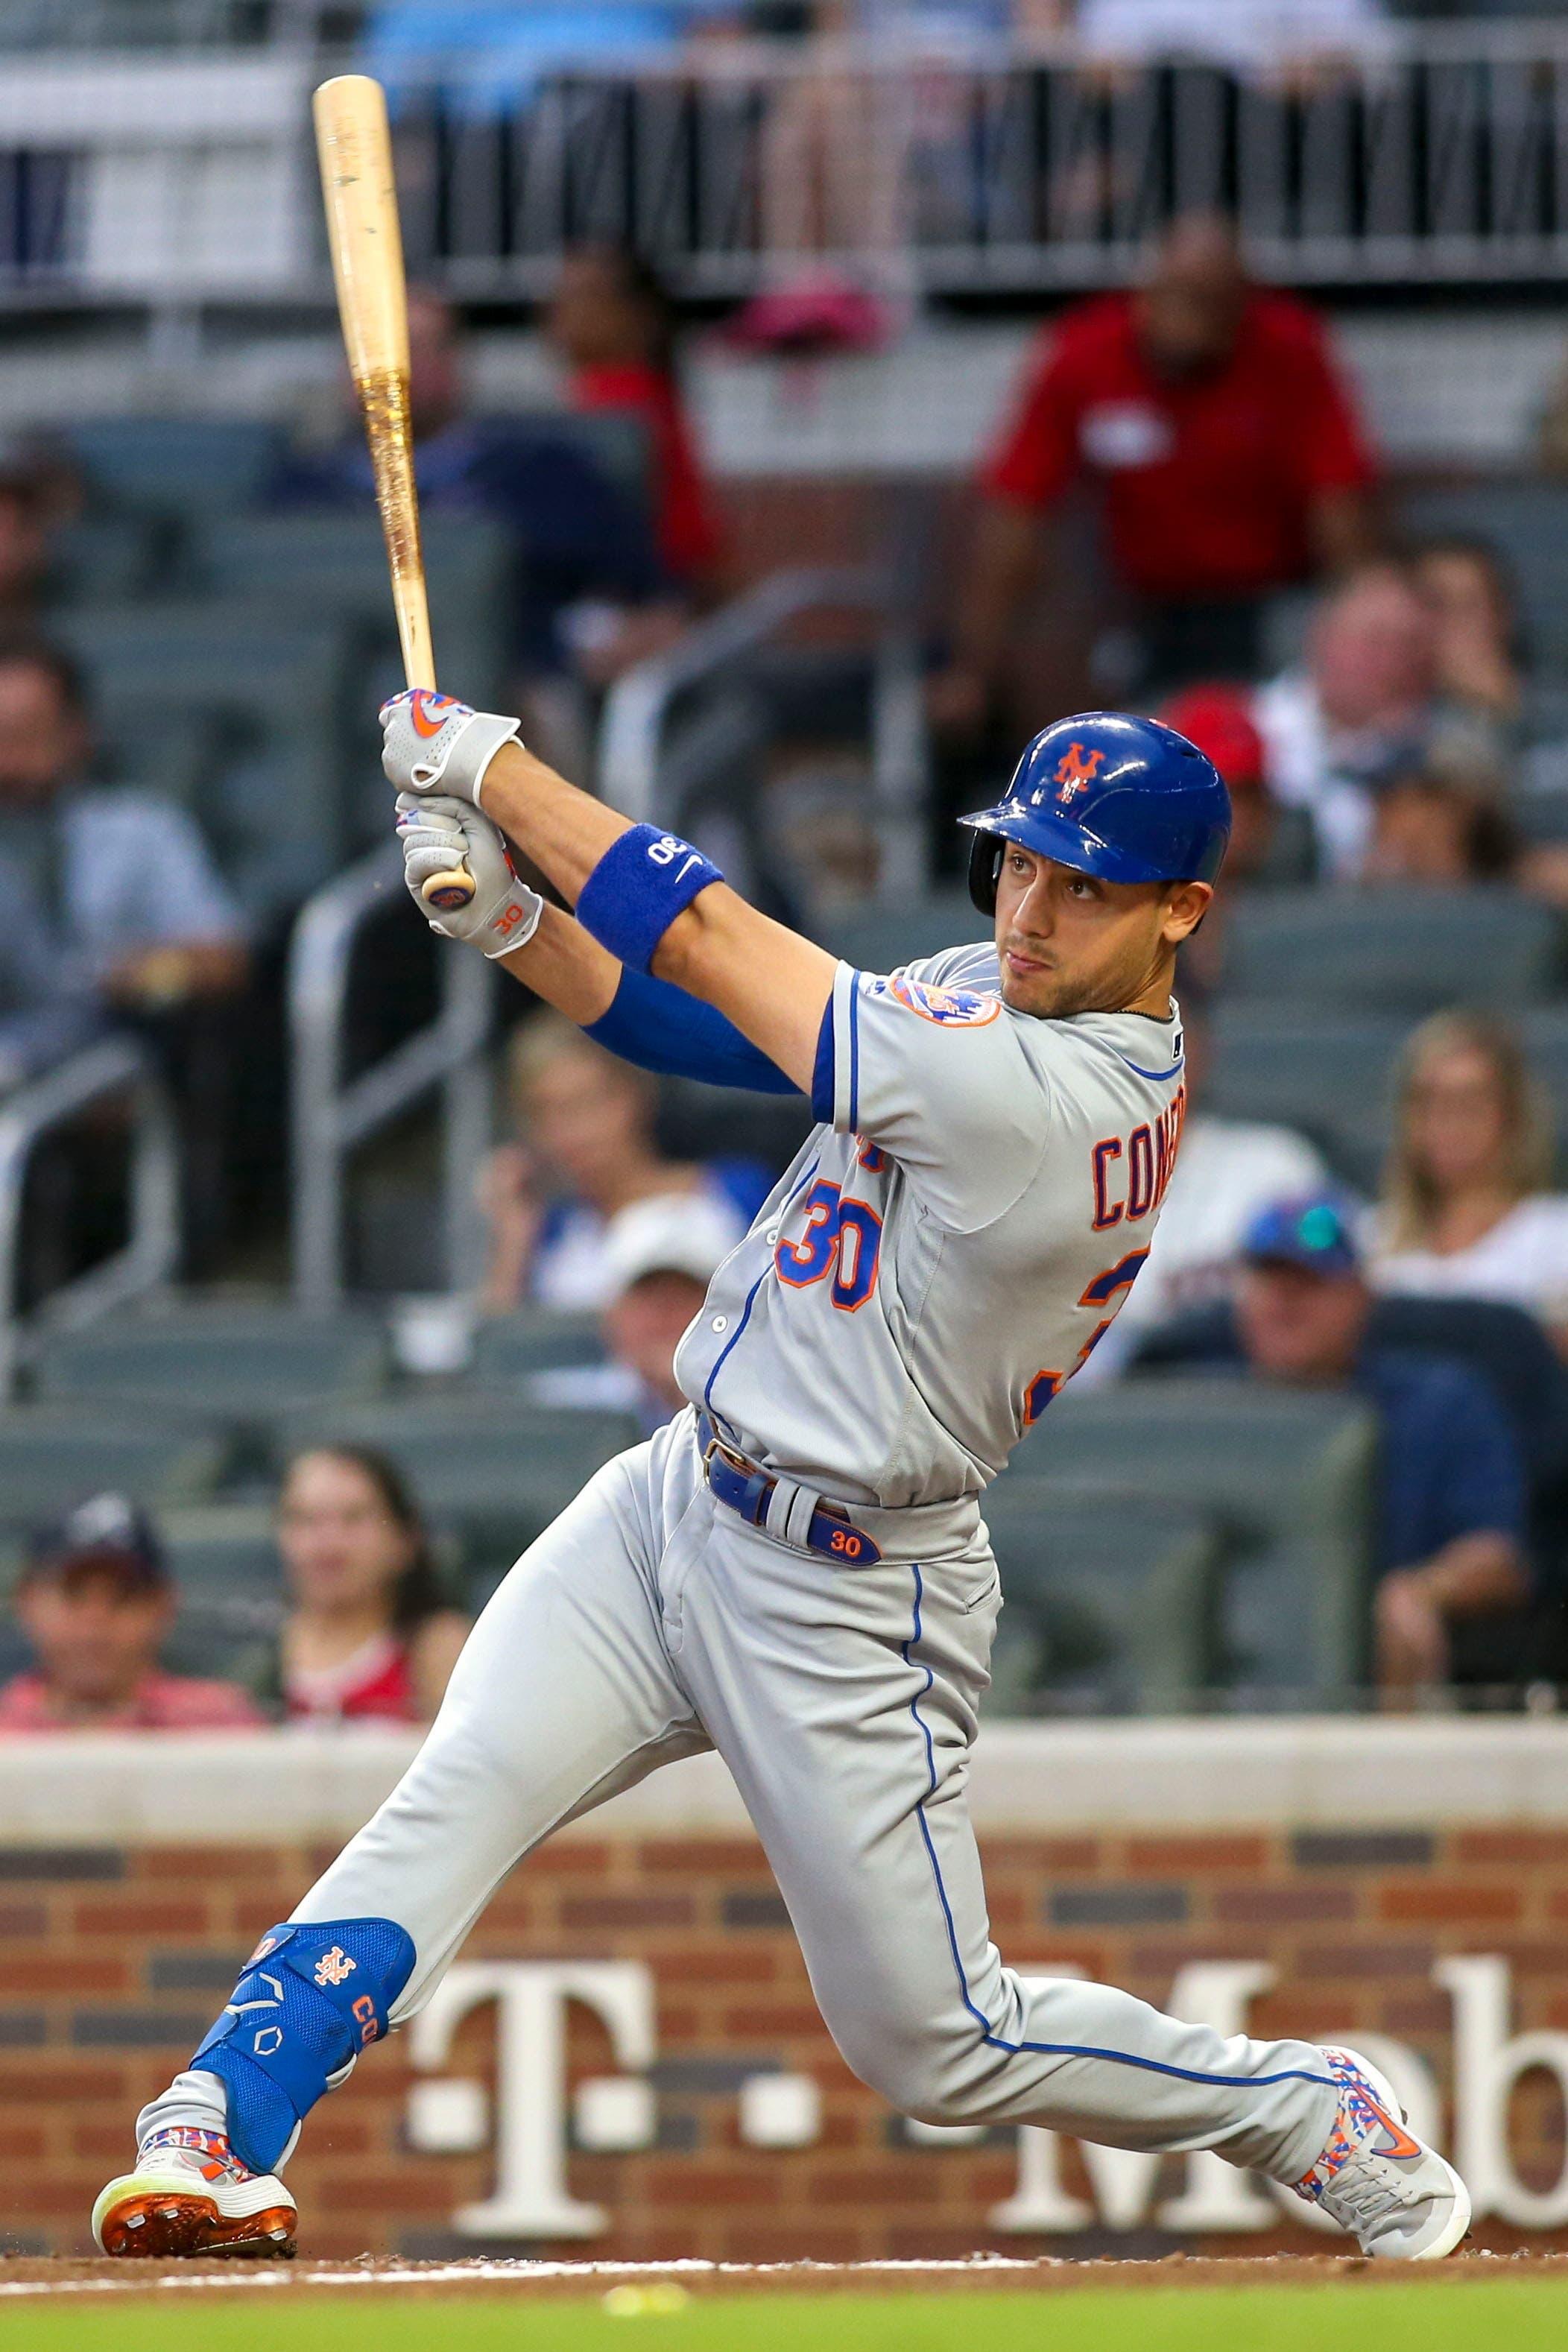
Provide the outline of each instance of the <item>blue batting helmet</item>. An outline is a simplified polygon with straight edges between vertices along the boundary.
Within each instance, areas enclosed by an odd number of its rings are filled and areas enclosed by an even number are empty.
[[[969,877],[971,898],[983,913],[994,913],[1004,843],[1009,841],[1069,867],[1117,882],[1213,880],[1218,873],[1229,837],[1232,812],[1226,786],[1211,761],[1176,730],[1151,719],[1096,711],[1061,719],[1039,733],[1026,749],[1005,796],[996,806],[960,820],[975,831]]]

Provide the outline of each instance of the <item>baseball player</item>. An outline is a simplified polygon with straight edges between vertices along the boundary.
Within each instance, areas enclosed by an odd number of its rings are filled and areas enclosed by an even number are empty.
[[[823,2013],[849,2066],[904,2114],[939,2124],[1030,2124],[1137,2150],[1210,2150],[1296,2188],[1381,2257],[1440,2257],[1465,2236],[1470,2202],[1454,2169],[1410,2134],[1388,2084],[1352,2051],[1217,2035],[1098,1983],[1020,1980],[993,1947],[964,1784],[1000,1595],[980,1496],[1112,1319],[1144,1259],[1179,1141],[1184,1091],[1173,957],[1208,907],[1228,836],[1229,803],[1216,771],[1184,738],[1145,719],[1096,713],[1055,724],[1031,742],[1001,803],[972,818],[971,893],[994,921],[994,946],[957,949],[886,976],[858,971],[748,907],[691,844],[620,817],[528,754],[513,721],[419,690],[382,713],[410,887],[466,859],[476,895],[436,927],[471,943],[621,1054],[655,1069],[808,1094],[819,1124],[711,1285],[676,1358],[687,1411],[605,1468],[517,1564],[473,1630],[430,1735],[394,1794],[251,1959],[187,2071],[140,2116],[136,2168],[102,2192],[93,2230],[110,2254],[290,2251],[297,2216],[279,2173],[316,2099],[343,2080],[363,2048],[420,2009],[503,1875],[551,1832],[671,1759],[715,1748],[733,1774],[785,1898]],[[547,907],[511,871],[508,838],[552,880],[575,916]]]

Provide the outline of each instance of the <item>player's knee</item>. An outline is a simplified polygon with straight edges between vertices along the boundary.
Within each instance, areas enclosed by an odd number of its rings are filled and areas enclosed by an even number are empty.
[[[854,2073],[900,2113],[921,2122],[941,2125],[971,2121],[985,2056],[979,2036],[934,2026],[923,2021],[900,2021],[883,2008],[834,2017],[833,2029],[840,2052]]]

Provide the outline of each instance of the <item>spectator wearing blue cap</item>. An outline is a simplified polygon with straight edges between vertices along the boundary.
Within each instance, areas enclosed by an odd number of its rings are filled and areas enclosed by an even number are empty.
[[[1451,1678],[1453,1629],[1458,1622],[1516,1609],[1529,1598],[1531,1584],[1524,1548],[1527,1500],[1524,1469],[1515,1436],[1489,1385],[1459,1361],[1368,1342],[1372,1302],[1350,1205],[1333,1193],[1321,1192],[1272,1205],[1256,1217],[1246,1237],[1235,1311],[1235,1343],[1250,1371],[1265,1380],[1359,1390],[1376,1412],[1382,1435],[1377,1509],[1373,1538],[1375,1672],[1384,1705],[1401,1706]]]

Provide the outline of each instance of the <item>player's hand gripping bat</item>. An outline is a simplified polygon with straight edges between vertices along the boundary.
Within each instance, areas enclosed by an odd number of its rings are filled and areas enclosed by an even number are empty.
[[[366,76],[348,75],[329,79],[316,89],[313,107],[318,154],[342,333],[349,364],[363,415],[387,552],[405,681],[410,688],[433,688],[436,682],[420,537],[409,410],[406,293],[384,92],[379,83]],[[469,904],[477,886],[465,866],[428,876],[420,896],[433,908],[450,912]]]

